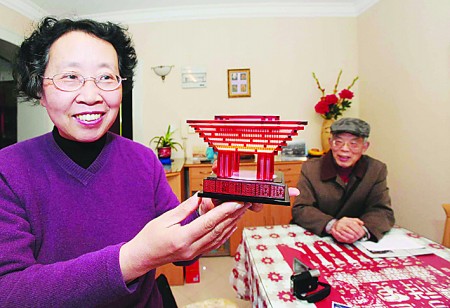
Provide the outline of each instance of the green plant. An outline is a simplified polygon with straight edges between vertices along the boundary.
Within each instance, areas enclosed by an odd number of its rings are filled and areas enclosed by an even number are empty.
[[[172,149],[177,150],[178,145],[180,149],[184,148],[182,146],[179,142],[174,141],[173,137],[173,133],[176,131],[171,131],[171,126],[169,125],[167,130],[165,134],[160,136],[156,136],[151,139],[149,143],[150,143],[150,146],[152,142],[156,144],[155,145],[156,149],[164,147],[169,147]]]

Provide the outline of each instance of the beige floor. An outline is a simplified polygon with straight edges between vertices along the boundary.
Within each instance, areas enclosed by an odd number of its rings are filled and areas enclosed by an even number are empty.
[[[233,257],[206,257],[200,258],[200,282],[198,283],[185,284],[182,286],[172,286],[171,288],[177,302],[178,307],[182,308],[186,305],[212,298],[225,298],[235,303],[240,308],[250,308],[252,303],[238,299],[234,290],[229,283],[229,277],[234,261]]]

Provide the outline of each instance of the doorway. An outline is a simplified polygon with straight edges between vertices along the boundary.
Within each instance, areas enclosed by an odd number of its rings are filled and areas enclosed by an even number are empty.
[[[0,149],[15,143],[17,142],[17,96],[15,88],[15,83],[12,77],[12,62],[17,51],[18,47],[15,45],[1,39],[0,40]]]
[[[17,142],[17,99],[15,95],[15,81],[0,81],[0,149],[13,144]]]
[[[128,91],[124,91],[123,94],[121,106],[117,117],[114,123],[110,129],[110,131],[127,138],[133,140],[133,131],[132,126],[133,128],[132,117],[132,91],[131,89]]]

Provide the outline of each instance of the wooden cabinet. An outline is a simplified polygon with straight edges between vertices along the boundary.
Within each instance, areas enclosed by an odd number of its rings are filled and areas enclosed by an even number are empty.
[[[185,186],[184,171],[184,159],[175,159],[172,164],[164,167],[166,173],[166,178],[173,191],[180,201],[182,201],[186,198],[184,197],[185,192],[184,188]]]
[[[183,266],[175,266],[174,264],[170,263],[159,267],[156,269],[156,273],[155,277],[157,277],[161,274],[165,275],[168,281],[169,285],[174,286],[179,285],[183,285],[184,283],[184,270]]]
[[[230,254],[234,256],[237,248],[242,239],[242,232],[244,227],[257,226],[263,226],[287,224],[291,221],[292,217],[291,213],[293,198],[291,198],[291,206],[286,206],[265,204],[262,212],[256,213],[248,210],[238,224],[238,228],[232,235],[230,238]],[[276,172],[279,171],[284,172],[285,182],[289,187],[296,187],[300,174],[302,161],[296,161],[282,162],[275,162],[274,168]]]
[[[184,160],[176,160],[169,166],[165,166],[167,180],[173,191],[181,202],[184,200],[184,179],[183,168]],[[170,263],[157,268],[156,273],[156,277],[160,274],[164,274],[167,278],[170,285],[184,285],[184,274],[182,266],[176,266]]]
[[[283,172],[285,179],[285,184],[289,187],[296,187],[298,182],[301,170],[301,162],[296,161],[295,163],[289,162],[277,162],[275,165],[275,171]],[[292,196],[291,201],[291,206],[267,205],[269,214],[268,222],[267,225],[274,225],[287,224],[291,221],[292,217],[291,208],[294,198]]]
[[[166,176],[167,180],[172,189],[172,190],[180,201],[184,201],[184,177],[183,177],[181,172],[177,172],[175,173],[166,174]]]
[[[186,197],[190,197],[198,191],[203,190],[203,179],[212,173],[212,164],[191,164],[185,165],[188,169],[187,176],[187,193]]]
[[[265,204],[262,212],[256,213],[251,211],[247,211],[239,222],[237,229],[230,238],[230,254],[234,255],[237,247],[242,239],[242,231],[244,227],[257,226],[262,226],[286,224],[290,222],[292,217],[291,210],[293,198],[291,198],[291,206],[271,205]],[[203,179],[211,173],[211,164],[185,164],[188,185],[187,194],[191,195],[197,191],[202,190]],[[302,163],[302,161],[276,161],[274,166],[275,172],[283,172],[285,179],[285,183],[290,187],[296,187],[300,174]],[[247,170],[256,169],[256,163],[242,163],[240,169]]]

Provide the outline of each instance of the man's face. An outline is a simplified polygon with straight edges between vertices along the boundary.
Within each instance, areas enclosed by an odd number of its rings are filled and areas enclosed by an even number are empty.
[[[369,146],[369,142],[364,142],[364,138],[353,135],[349,133],[342,133],[334,135],[329,139],[331,151],[334,158],[338,166],[345,168],[353,167],[356,163],[366,151]]]
[[[50,118],[57,128],[61,136],[67,139],[82,142],[92,142],[97,140],[107,132],[114,122],[118,114],[122,97],[122,87],[109,91],[102,90],[90,79],[79,89],[75,91],[63,91],[55,87],[51,80],[45,79],[40,104],[46,108]],[[54,42],[49,51],[49,61],[45,71],[45,76],[53,76],[60,73],[79,74],[86,77],[93,77],[110,74],[119,75],[117,54],[113,46],[108,42],[83,32],[73,31],[62,36]]]

